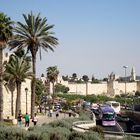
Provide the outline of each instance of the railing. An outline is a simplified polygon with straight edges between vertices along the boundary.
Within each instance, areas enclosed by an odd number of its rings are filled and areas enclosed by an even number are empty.
[[[140,133],[126,133],[122,131],[123,132],[119,132],[107,131],[102,131],[106,134],[118,136],[122,136],[122,137],[127,135],[130,136],[135,136],[140,137]],[[77,128],[83,130],[84,133],[84,131],[88,131],[91,129],[89,128],[85,128],[81,126],[78,125],[87,124],[94,124],[94,121],[75,121],[77,122],[73,122],[73,128]],[[95,124],[95,126],[96,126],[96,125]]]
[[[75,121],[77,122],[73,122],[72,129],[78,131],[83,132],[87,131],[92,127],[96,126],[96,120],[95,122],[93,121]],[[89,124],[90,124],[90,125],[89,126]]]
[[[96,122],[94,121],[75,121],[77,122],[73,122],[74,127],[75,125],[88,124],[94,124],[92,123],[96,124]]]

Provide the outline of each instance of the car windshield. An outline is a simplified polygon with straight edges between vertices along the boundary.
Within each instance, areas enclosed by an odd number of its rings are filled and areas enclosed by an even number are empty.
[[[119,103],[112,103],[113,108],[114,107],[118,107],[119,105]]]
[[[110,120],[114,119],[114,114],[110,113],[109,114],[107,113],[105,114],[103,114],[104,121],[105,120]]]
[[[133,132],[140,132],[140,126],[133,126],[132,128]]]

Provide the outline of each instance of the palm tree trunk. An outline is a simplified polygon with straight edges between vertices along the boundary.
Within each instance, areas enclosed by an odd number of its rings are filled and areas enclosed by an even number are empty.
[[[53,88],[53,98],[55,94],[55,89],[54,82],[52,82]]]
[[[32,53],[32,63],[33,73],[34,75],[32,79],[31,88],[31,119],[33,117],[35,109],[34,110],[35,106],[35,92],[36,78],[36,55]]]
[[[3,68],[2,64],[3,60],[3,50],[1,45],[0,47],[0,121],[4,120],[3,119],[3,80],[2,76],[3,72]]]
[[[19,111],[21,111],[21,82],[16,81],[18,82],[16,82],[17,93],[16,106],[15,114],[15,118],[17,118]]]
[[[53,105],[54,103],[54,99],[55,91],[54,82],[52,82],[53,94]]]
[[[88,94],[88,82],[86,82],[86,97]]]
[[[12,90],[11,95],[11,115],[14,116],[14,112],[13,105],[13,94],[14,94]]]

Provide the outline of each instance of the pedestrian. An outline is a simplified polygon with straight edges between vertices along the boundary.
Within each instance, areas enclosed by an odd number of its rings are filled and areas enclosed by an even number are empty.
[[[50,109],[50,117],[52,117],[53,111],[54,110]]]
[[[29,119],[30,121],[28,113],[26,113],[25,118],[25,128],[26,126],[29,127]]]
[[[22,127],[22,115],[20,110],[17,117],[18,126]]]
[[[56,113],[56,118],[60,117],[59,116],[59,110],[57,110]]]
[[[36,117],[36,113],[35,113],[33,118],[32,121],[34,123],[34,127],[37,123],[38,121],[37,115]]]

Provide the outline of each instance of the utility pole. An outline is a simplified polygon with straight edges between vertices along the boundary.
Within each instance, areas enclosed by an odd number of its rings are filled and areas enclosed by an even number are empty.
[[[126,85],[127,79],[126,75],[126,71],[128,67],[129,66],[123,66],[123,67],[125,70],[125,97],[127,94],[127,90],[126,87],[127,89]],[[125,98],[125,106],[126,104],[126,96]]]

